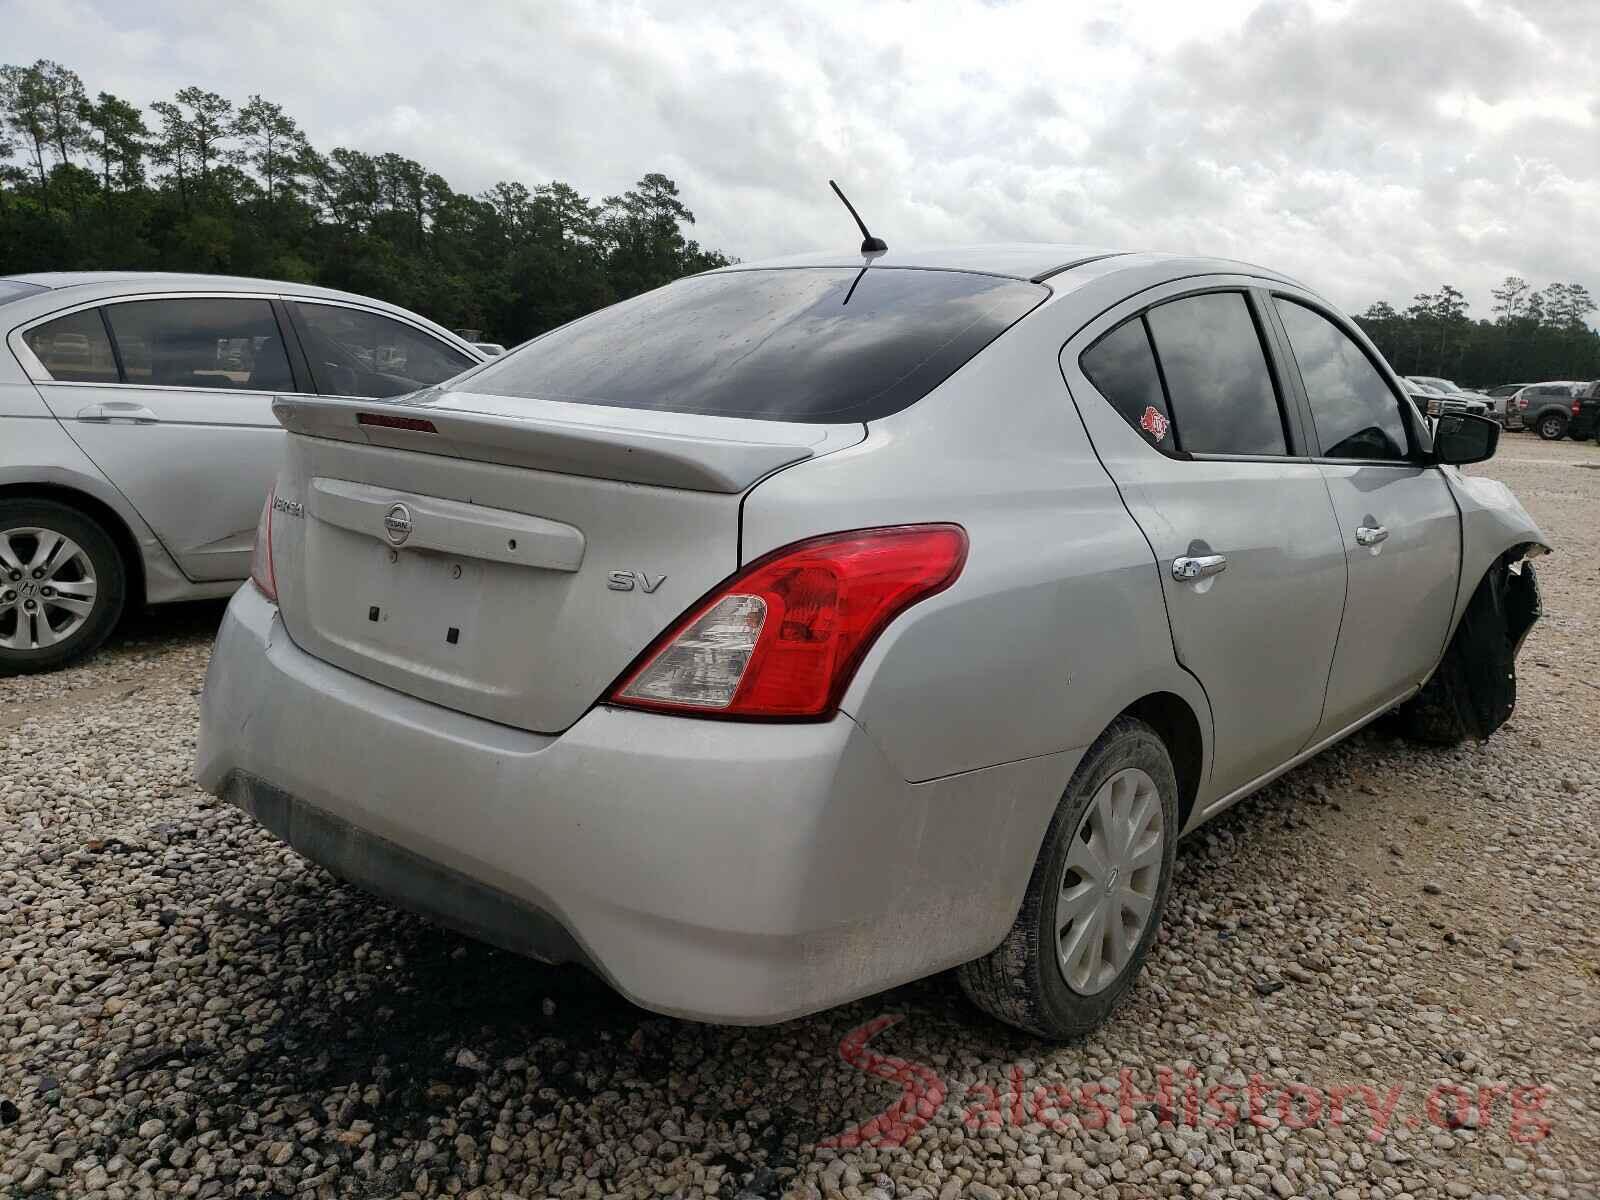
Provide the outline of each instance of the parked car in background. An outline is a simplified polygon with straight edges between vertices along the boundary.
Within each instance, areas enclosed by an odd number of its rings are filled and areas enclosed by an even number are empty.
[[[1447,413],[1462,413],[1494,419],[1489,402],[1482,398],[1466,393],[1447,393],[1412,383],[1407,378],[1407,392],[1420,413],[1428,417],[1437,417]]]
[[[1524,428],[1521,410],[1512,402],[1516,392],[1529,385],[1525,383],[1511,384],[1499,385],[1488,390],[1485,394],[1492,400],[1496,413],[1504,428],[1515,431]]]
[[[567,324],[447,385],[391,404],[281,398],[289,449],[258,531],[254,581],[233,598],[207,672],[197,778],[333,873],[513,951],[591,965],[640,1005],[677,1016],[746,1023],[777,1022],[955,966],[970,997],[999,1019],[1050,1038],[1080,1035],[1102,1022],[1133,983],[1156,935],[1179,838],[1305,758],[1391,711],[1407,735],[1444,744],[1489,735],[1512,711],[1515,651],[1539,611],[1530,556],[1546,539],[1502,483],[1444,468],[1492,455],[1501,430],[1487,419],[1449,412],[1430,430],[1368,339],[1327,301],[1277,272],[1223,261],[1034,244],[895,254],[874,241],[870,258],[851,253],[738,265],[682,280]]]
[[[1487,394],[1463,388],[1452,381],[1441,377],[1407,376],[1405,381],[1414,387],[1443,396],[1454,398],[1459,402],[1454,411],[1464,411],[1478,415],[1490,415],[1504,424],[1501,416],[1504,406],[1498,406]]]
[[[1592,437],[1600,443],[1600,380],[1583,387],[1577,399],[1577,405],[1568,428],[1568,435],[1577,440],[1586,440]]]
[[[1445,395],[1460,395],[1478,399],[1489,400],[1488,394],[1480,391],[1464,388],[1452,381],[1441,377],[1407,376],[1407,381],[1415,385],[1431,389]]]
[[[498,343],[478,342],[472,342],[473,347],[486,357],[497,357],[506,353],[506,347]]]
[[[275,395],[386,398],[449,379],[485,357],[437,324],[383,302],[317,287],[219,276],[124,273],[55,273],[0,278],[0,328],[8,348],[0,354],[0,675],[54,668],[96,648],[112,629],[126,604],[153,604],[228,594],[246,577],[260,503],[278,469],[285,434],[270,410]]]
[[[1465,390],[1452,381],[1441,377],[1411,376],[1405,376],[1406,381],[1414,385],[1444,394],[1448,394],[1464,392]]]
[[[1576,381],[1547,381],[1526,386],[1514,394],[1510,402],[1519,412],[1524,426],[1535,430],[1543,440],[1558,440],[1565,436],[1574,413],[1576,395],[1584,386]]]

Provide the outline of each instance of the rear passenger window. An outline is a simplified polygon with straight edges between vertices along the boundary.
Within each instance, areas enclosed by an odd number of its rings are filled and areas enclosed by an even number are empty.
[[[1221,292],[1186,297],[1159,305],[1145,315],[1165,380],[1171,410],[1179,435],[1179,449],[1192,453],[1235,455],[1286,455],[1287,441],[1281,411],[1257,329],[1243,293]]]
[[[1080,356],[1079,364],[1085,375],[1128,423],[1145,434],[1153,444],[1163,449],[1175,449],[1175,438],[1169,435],[1171,416],[1143,318],[1135,317],[1106,334]]]
[[[396,396],[439,383],[475,365],[471,357],[419,330],[375,313],[346,307],[291,301],[301,322],[301,340],[308,357],[319,394],[375,398]]]
[[[271,303],[262,299],[216,297],[138,301],[109,305],[107,312],[128,383],[169,387],[280,391],[293,391],[295,386]]]
[[[24,334],[24,340],[54,381],[116,384],[119,380],[115,359],[98,308],[70,314],[35,327]]]
[[[1303,381],[1323,455],[1334,458],[1370,460],[1406,460],[1410,442],[1397,398],[1369,358],[1351,338],[1321,314],[1300,304],[1280,297],[1275,301]]]

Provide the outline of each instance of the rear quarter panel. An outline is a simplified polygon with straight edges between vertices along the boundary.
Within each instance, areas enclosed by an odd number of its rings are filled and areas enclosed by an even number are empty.
[[[921,781],[1087,746],[1129,704],[1150,692],[1171,691],[1188,701],[1204,732],[1209,765],[1210,714],[1198,685],[1176,665],[1154,557],[1093,452],[1060,375],[1056,354],[1071,331],[1073,307],[1052,301],[1040,307],[915,406],[872,424],[863,444],[783,471],[758,486],[746,500],[741,555],[744,561],[790,542],[823,532],[904,523],[944,521],[962,524],[971,540],[968,562],[954,586],[902,614],[871,648],[842,705],[873,736],[905,779]]]

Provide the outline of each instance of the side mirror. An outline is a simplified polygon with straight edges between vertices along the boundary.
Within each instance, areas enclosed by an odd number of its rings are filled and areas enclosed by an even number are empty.
[[[1437,419],[1434,434],[1434,457],[1436,462],[1443,464],[1464,465],[1485,461],[1493,456],[1497,448],[1500,431],[1498,423],[1486,417],[1459,413],[1446,413]]]

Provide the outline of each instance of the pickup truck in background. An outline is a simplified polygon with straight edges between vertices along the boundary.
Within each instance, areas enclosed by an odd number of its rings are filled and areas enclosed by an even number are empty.
[[[1593,437],[1600,444],[1600,380],[1587,385],[1573,402],[1572,413],[1567,432],[1573,439],[1581,441]]]

